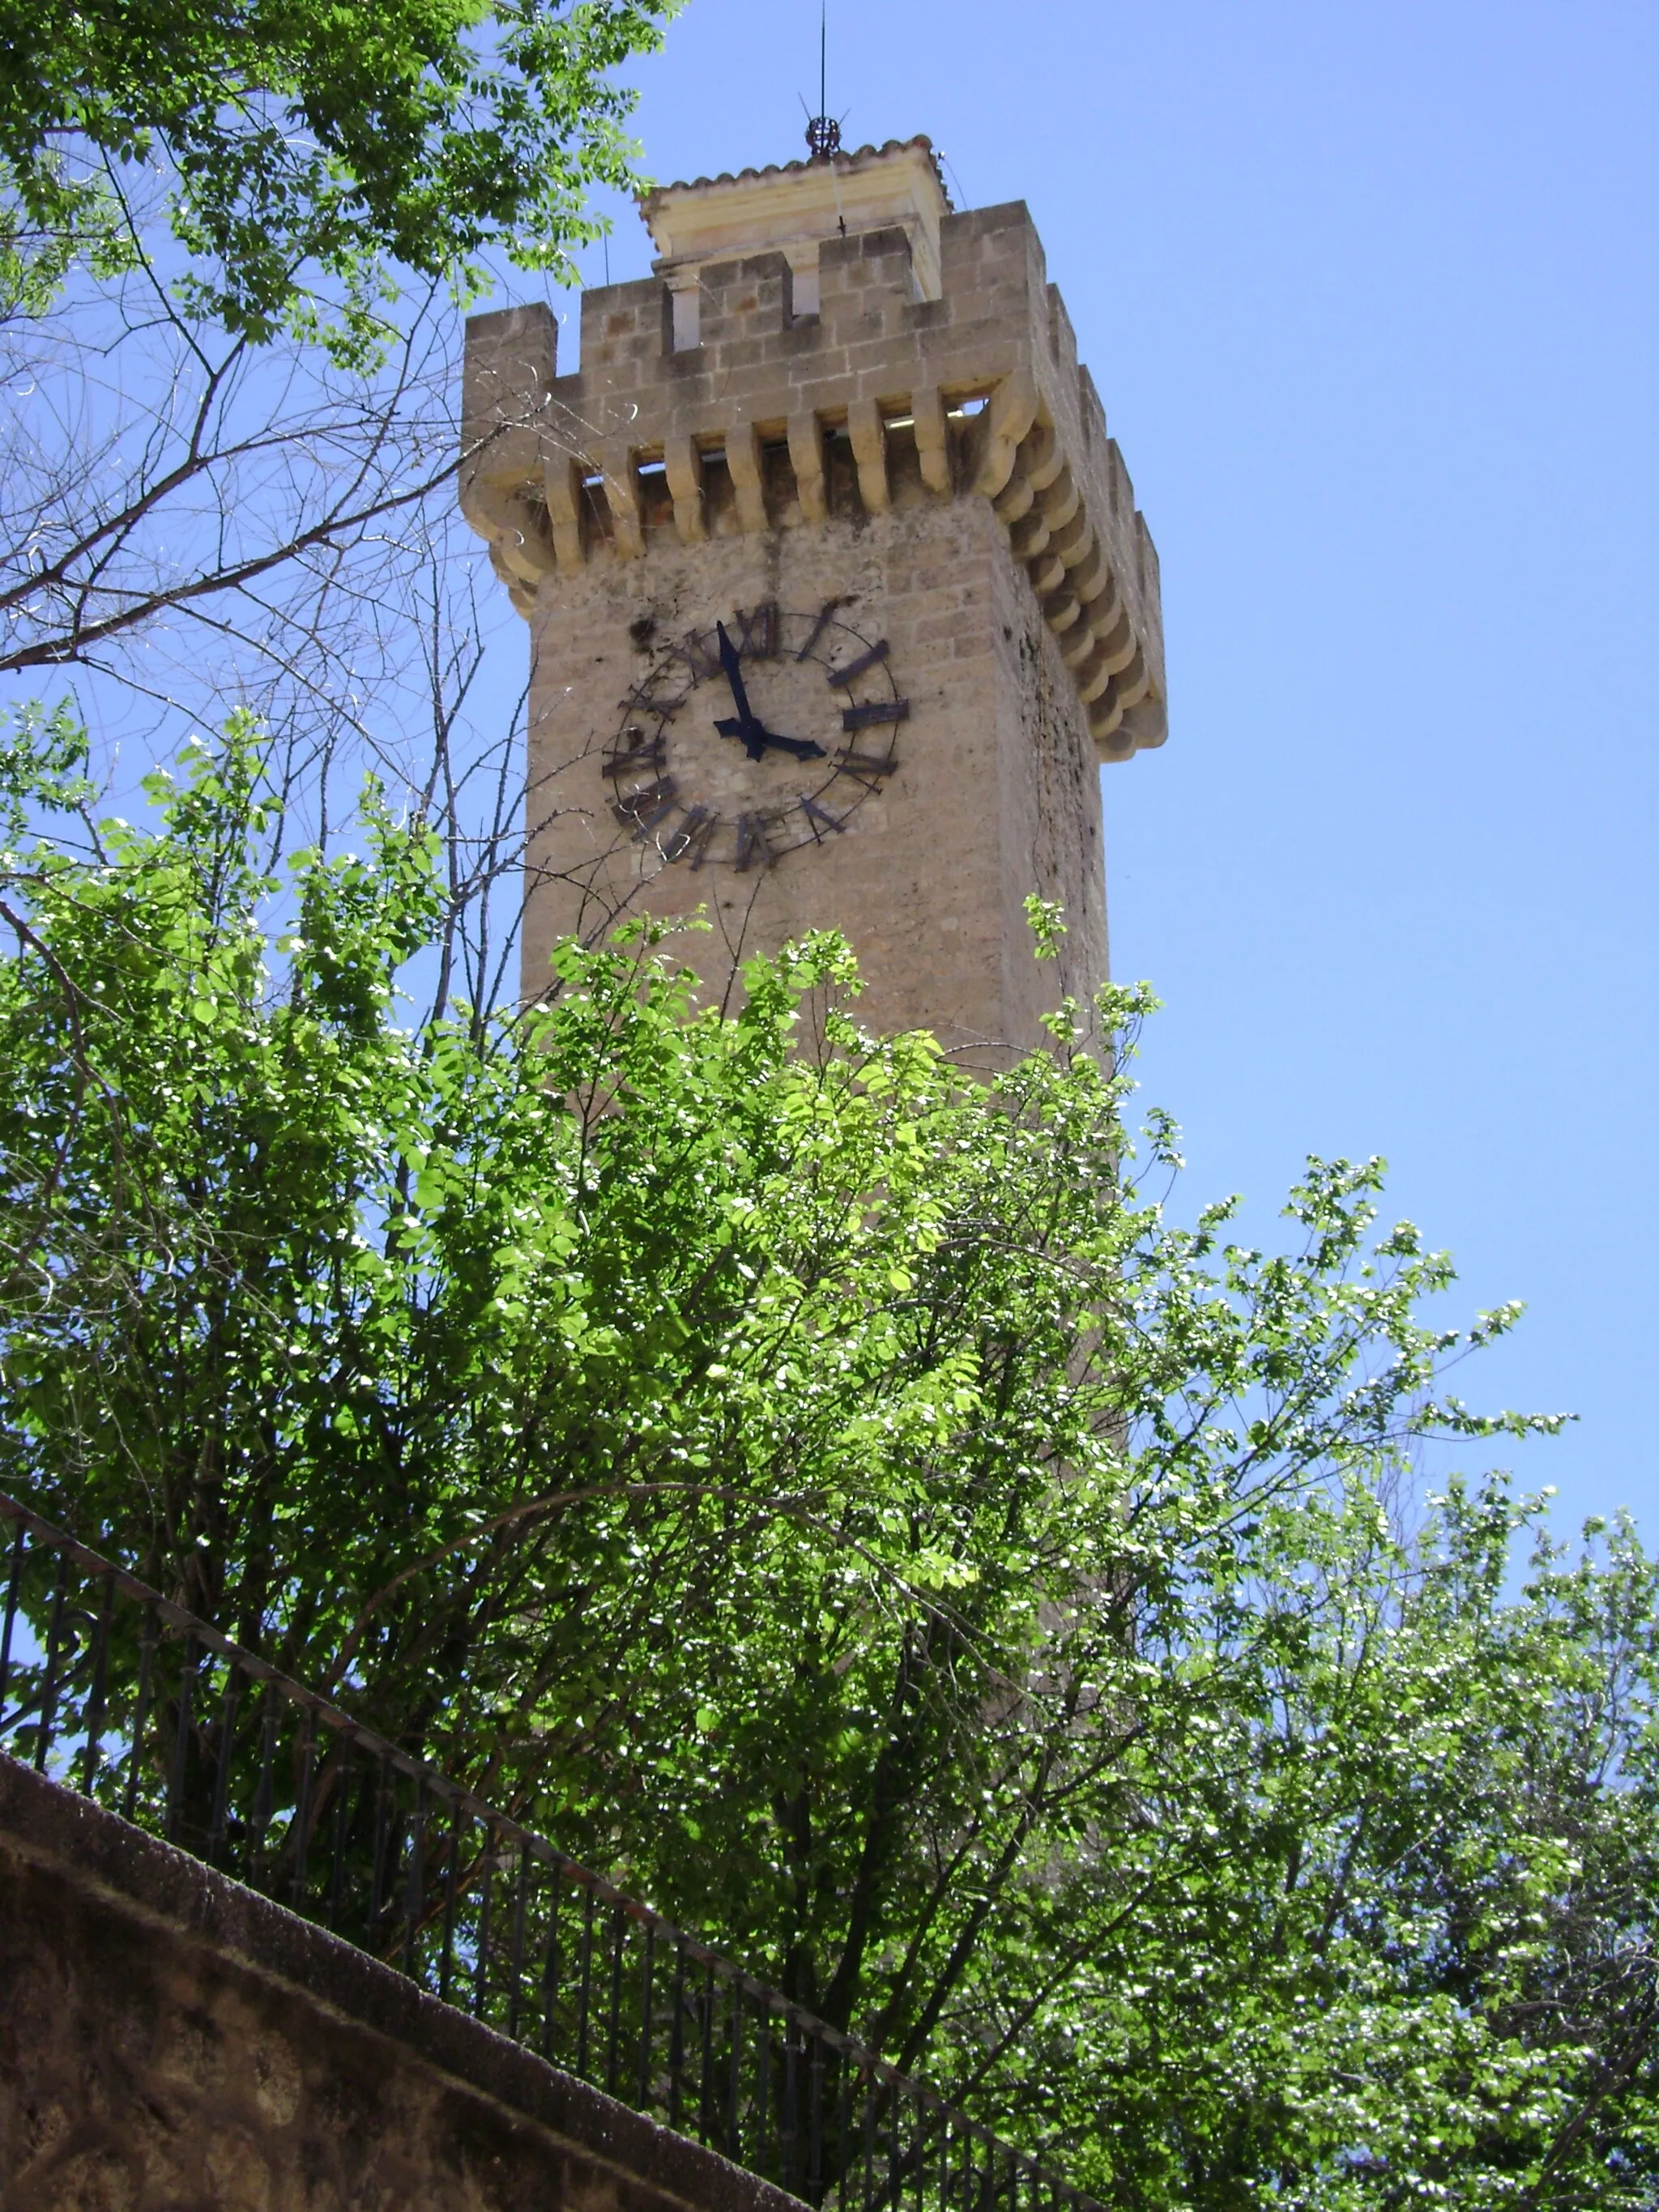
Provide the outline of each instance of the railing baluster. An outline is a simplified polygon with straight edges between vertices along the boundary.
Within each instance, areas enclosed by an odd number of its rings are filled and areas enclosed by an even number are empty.
[[[556,1861],[550,1869],[548,1893],[548,1932],[544,1954],[541,2002],[542,2027],[539,2047],[543,2059],[552,2062],[556,2045],[556,2009],[560,1967],[559,1925],[558,1917],[562,1896],[561,1868]]]
[[[310,1844],[311,1807],[315,1757],[315,1710],[307,1705],[301,1724],[301,1768],[291,1830],[293,1838],[294,1869],[289,1902],[296,1911],[302,1908],[306,1894],[307,1863]]]
[[[3,1625],[0,1632],[0,1720],[3,1720],[5,1695],[9,1674],[14,1629],[19,1605],[23,1563],[27,1538],[27,1523],[19,1519],[12,1545]]]
[[[374,1801],[370,1890],[367,1928],[367,1939],[369,1948],[374,1948],[384,1902],[393,1805],[393,1786],[390,1779],[392,1770],[388,1759],[383,1754],[380,1758]]]
[[[796,2185],[799,2127],[798,2026],[793,2015],[786,2014],[783,2027],[783,2079],[779,2116],[782,2185],[787,2192],[793,2195]]]
[[[152,1599],[145,1604],[140,1641],[140,1671],[135,1705],[126,1781],[123,1794],[122,1816],[130,1822],[135,1819],[140,1774],[143,1732],[148,1722],[152,1692],[155,1656],[157,1644],[158,1617],[155,1600]]]
[[[759,2002],[754,2134],[756,2170],[764,2172],[767,2155],[767,2133],[770,2065],[770,2040],[771,2018],[769,2004],[764,1999]]]
[[[417,1939],[424,1889],[423,1847],[426,1814],[422,1780],[417,1776],[414,1806],[411,1813],[409,1856],[404,1888],[404,1930],[402,1954],[403,1971],[409,1978],[418,1980]]]
[[[653,1983],[655,1938],[654,1924],[648,1921],[645,1923],[641,1979],[641,2011],[636,2084],[636,2109],[642,2112],[647,2111],[652,2075],[653,2014]]]
[[[479,1914],[475,1965],[472,2010],[475,2018],[484,2018],[487,2001],[489,1958],[495,1850],[495,1831],[493,1823],[486,1822],[480,1864],[481,1879]]]
[[[811,2203],[817,2203],[823,2183],[823,2092],[825,2060],[822,2039],[810,2032],[806,2041],[809,2052],[809,2134],[808,2186]]]
[[[356,1747],[343,1736],[340,1742],[340,1765],[337,1786],[335,1821],[326,1925],[331,1931],[337,1929],[344,1899],[346,1844],[349,1830],[351,1795],[355,1778],[352,1770],[352,1753]]]
[[[843,2048],[837,2053],[837,2106],[834,2178],[840,2212],[846,2212],[846,2185],[852,2162],[850,2152],[851,2130],[852,2069],[849,2052]]]
[[[444,1878],[443,1923],[439,1970],[439,1995],[441,2002],[449,2003],[452,1984],[463,1816],[459,1807],[452,1805]]]
[[[705,1960],[702,2008],[699,2080],[698,2125],[700,2139],[707,2144],[713,2122],[713,2059],[715,1977],[713,1959]]]
[[[67,1555],[59,1552],[47,1644],[46,1668],[41,1698],[40,1717],[37,1731],[33,1764],[36,1772],[45,1773],[57,1707],[59,1683],[59,1654],[64,1616],[67,1597],[69,1564]]]
[[[261,1723],[259,1778],[249,1824],[247,1845],[245,1856],[245,1877],[250,1887],[259,1887],[259,1858],[273,1814],[275,1744],[277,1723],[276,1685],[267,1680]]]
[[[166,1838],[169,1843],[176,1842],[182,1815],[192,1721],[191,1710],[196,1665],[196,1640],[193,1635],[187,1635],[183,1647],[172,1766],[166,1813]]]
[[[626,1940],[627,1916],[620,1902],[611,1907],[611,1935],[606,2055],[605,2086],[608,2094],[616,2094],[619,2049],[620,2018],[623,1948]]]
[[[228,1662],[219,1717],[219,1739],[207,1847],[208,1863],[216,1865],[228,1834],[229,1780],[234,1744],[234,1718],[240,1694],[240,1671],[234,1662]]]
[[[522,1998],[523,1962],[528,1885],[531,1869],[531,1855],[526,1840],[520,1840],[518,1879],[516,1887],[510,1960],[510,1987],[507,2031],[509,2039],[518,2040]]]
[[[876,2081],[873,2070],[866,2063],[864,2069],[863,2128],[863,2175],[862,2212],[873,2212],[874,2166],[876,2118]]]
[[[734,1979],[731,1984],[730,2014],[730,2052],[724,2147],[726,2155],[735,2162],[738,2159],[742,2057],[744,2037],[743,2031],[743,1993],[740,1986]]]
[[[577,2027],[577,2074],[584,2080],[587,2079],[591,2014],[593,1934],[597,1907],[597,1893],[590,1883],[586,1887],[580,1960],[580,1976]]]
[[[108,1651],[113,1617],[114,1583],[110,1574],[100,1577],[101,1592],[94,1644],[92,1679],[87,1711],[81,1787],[82,1794],[92,1796],[101,1759],[102,1737],[106,1708]],[[0,1705],[3,1705],[3,1692],[0,1690]]]
[[[684,2019],[685,2001],[685,1946],[684,1937],[676,1937],[675,1966],[671,2000],[672,2006],[669,2065],[668,2124],[672,2131],[680,2132],[682,2085],[684,2053]]]

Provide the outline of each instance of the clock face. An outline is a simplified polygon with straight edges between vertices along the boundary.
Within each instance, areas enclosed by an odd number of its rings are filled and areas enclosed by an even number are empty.
[[[664,861],[696,870],[720,865],[742,872],[769,866],[787,851],[821,846],[842,836],[859,805],[896,769],[896,732],[910,711],[890,665],[887,641],[858,632],[836,617],[847,602],[835,599],[813,613],[789,613],[771,602],[694,631],[664,647],[625,702],[623,719],[601,761],[612,811],[631,842],[653,848]]]

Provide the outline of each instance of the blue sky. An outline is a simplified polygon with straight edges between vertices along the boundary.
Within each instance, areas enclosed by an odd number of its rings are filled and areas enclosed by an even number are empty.
[[[1557,1485],[1564,1522],[1627,1503],[1659,1538],[1649,1277],[1659,1216],[1651,1160],[1659,1058],[1656,587],[1659,9],[1589,1],[1041,0],[1019,10],[974,0],[832,0],[830,94],[852,145],[926,131],[945,155],[957,204],[1028,202],[1162,553],[1170,692],[1169,744],[1104,777],[1114,972],[1152,979],[1167,1003],[1143,1050],[1143,1088],[1186,1127],[1188,1203],[1237,1189],[1260,1242],[1305,1152],[1388,1155],[1391,1206],[1458,1255],[1464,1308],[1521,1296],[1530,1310],[1516,1340],[1465,1372],[1468,1395],[1580,1413],[1565,1440],[1510,1455],[1524,1482]],[[639,79],[647,169],[665,180],[794,157],[817,73],[817,0],[694,0]],[[608,249],[614,279],[645,274],[650,247],[627,208]]]

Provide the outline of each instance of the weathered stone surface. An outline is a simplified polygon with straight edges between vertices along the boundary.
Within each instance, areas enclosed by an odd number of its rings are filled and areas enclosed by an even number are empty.
[[[1062,988],[1085,1000],[1108,973],[1097,763],[1162,743],[1166,730],[1158,557],[1024,207],[946,213],[924,141],[852,157],[860,191],[834,199],[842,169],[819,163],[671,189],[647,208],[666,242],[658,278],[583,295],[580,370],[556,375],[550,327],[481,318],[469,329],[462,501],[531,626],[530,871],[523,978],[527,996],[544,988],[551,940],[599,934],[623,911],[708,915],[715,931],[688,956],[721,998],[744,957],[816,927],[839,927],[854,944],[868,987],[860,1013],[876,1029],[927,1026],[969,1064],[993,1065],[1040,1042],[1039,1018]],[[752,869],[685,866],[684,827],[707,794],[680,790],[678,812],[645,838],[617,822],[603,772],[632,690],[663,642],[767,601],[805,614],[835,599],[867,638],[884,637],[909,710],[897,770],[827,839]],[[1034,964],[1023,901],[1034,891],[1066,907],[1070,931],[1060,969]],[[854,203],[864,227],[830,228]]]
[[[415,1989],[404,1977],[0,1755],[0,2203],[7,2212],[799,2212],[792,2198],[648,2121]]]

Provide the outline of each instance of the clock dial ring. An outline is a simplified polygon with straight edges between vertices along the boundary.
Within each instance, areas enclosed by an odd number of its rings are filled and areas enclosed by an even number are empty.
[[[741,873],[842,836],[856,809],[897,769],[899,730],[910,711],[890,665],[889,647],[841,618],[850,600],[839,598],[812,611],[792,611],[769,603],[708,622],[659,647],[650,667],[623,702],[622,720],[602,756],[611,811],[627,842],[652,848],[665,865],[729,866]]]

